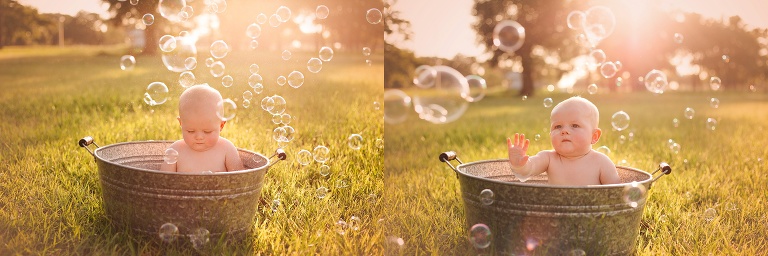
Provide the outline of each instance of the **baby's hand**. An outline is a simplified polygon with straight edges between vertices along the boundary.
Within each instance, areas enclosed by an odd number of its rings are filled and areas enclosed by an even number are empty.
[[[528,161],[529,157],[527,154],[527,150],[529,145],[529,140],[525,139],[524,134],[515,133],[514,138],[514,145],[510,138],[507,138],[509,161],[513,167],[521,167],[525,165]]]

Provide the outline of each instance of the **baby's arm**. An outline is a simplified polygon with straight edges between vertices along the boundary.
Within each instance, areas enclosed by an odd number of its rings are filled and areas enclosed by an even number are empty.
[[[237,148],[230,141],[223,138],[219,138],[225,142],[225,150],[226,148],[225,161],[226,171],[244,170],[245,168],[239,155]]]
[[[520,175],[526,176],[528,177],[542,173],[548,168],[548,156],[546,151],[543,151],[534,156],[527,156],[527,150],[530,142],[526,139],[524,134],[518,134],[516,133],[514,137],[514,144],[511,138],[507,138],[509,161],[512,167],[512,171]]]
[[[614,163],[610,159],[610,158],[602,154],[601,155],[600,174],[599,178],[601,184],[615,184],[622,183],[618,175],[617,169]]]

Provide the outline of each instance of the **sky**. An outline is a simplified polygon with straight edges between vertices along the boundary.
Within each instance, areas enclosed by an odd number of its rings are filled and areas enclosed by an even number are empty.
[[[84,10],[88,12],[99,14],[102,18],[108,18],[108,10],[107,12],[108,5],[103,4],[103,0],[68,0],[64,1],[54,0],[19,0],[20,3],[27,6],[31,6],[37,8],[40,13],[60,13],[75,16],[79,11]]]
[[[400,47],[413,50],[417,57],[434,56],[452,59],[456,54],[481,57],[485,48],[476,44],[477,36],[471,26],[475,19],[471,14],[474,0],[399,0],[391,8],[400,12],[400,17],[411,22],[413,35],[410,41],[395,44]],[[684,12],[697,12],[706,17],[719,19],[737,15],[751,28],[759,27],[768,28],[768,1],[762,0],[660,0],[665,10],[679,9]],[[619,1],[647,1],[645,0],[615,0]]]

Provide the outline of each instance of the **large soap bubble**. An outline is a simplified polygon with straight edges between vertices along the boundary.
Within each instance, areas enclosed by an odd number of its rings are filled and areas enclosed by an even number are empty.
[[[585,12],[586,16],[585,18],[584,31],[588,39],[592,44],[594,46],[601,41],[609,36],[614,31],[616,24],[616,20],[614,14],[609,8],[602,6],[596,6],[589,9]]]
[[[663,72],[654,69],[645,76],[644,81],[646,88],[650,91],[654,93],[661,94],[665,91],[668,86],[667,76]]]
[[[517,50],[522,46],[525,39],[525,30],[522,25],[515,21],[509,20],[504,20],[497,24],[494,29],[492,34],[493,38],[493,44],[501,50],[506,52],[511,53]]]
[[[427,89],[416,90],[412,96],[415,110],[419,115],[423,119],[436,124],[452,122],[458,119],[467,109],[469,103],[461,96],[471,94],[467,80],[461,73],[450,67],[446,66],[434,66],[435,71],[437,72],[435,85]]]
[[[175,72],[180,72],[187,71],[186,62],[187,58],[191,57],[196,58],[197,53],[197,49],[195,45],[195,41],[189,37],[174,37],[176,46],[173,50],[167,52],[163,52],[161,58],[164,64],[168,70]]]
[[[161,15],[167,19],[172,22],[177,22],[182,19],[180,15],[183,9],[186,5],[186,1],[182,0],[160,0],[158,6],[158,10]]]
[[[400,90],[396,89],[390,89],[384,91],[384,120],[386,123],[393,124],[401,123],[407,119],[407,115],[410,109],[411,103],[411,97],[404,92]]]

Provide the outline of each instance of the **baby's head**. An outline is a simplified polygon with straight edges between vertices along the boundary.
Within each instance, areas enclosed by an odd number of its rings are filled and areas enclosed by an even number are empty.
[[[181,95],[179,101],[179,115],[178,119],[182,130],[184,142],[192,149],[198,151],[205,151],[215,146],[218,141],[220,132],[223,128],[225,123],[217,114],[218,105],[222,100],[221,94],[215,89],[205,84],[188,87]]]
[[[591,145],[596,143],[601,135],[601,131],[598,127],[599,121],[599,112],[596,106],[586,99],[576,96],[561,102],[554,107],[551,113],[551,118],[550,135],[552,144],[556,152],[561,155],[568,157],[575,157],[587,154],[591,149]]]

